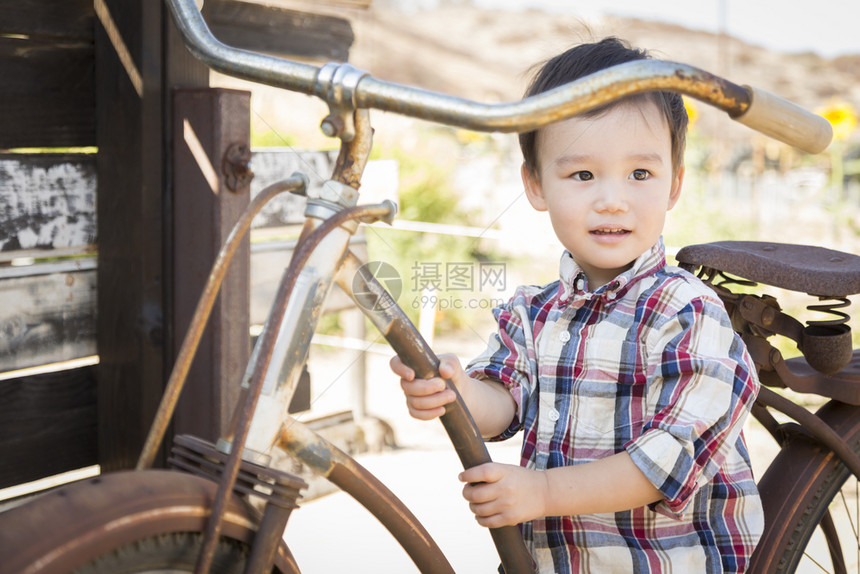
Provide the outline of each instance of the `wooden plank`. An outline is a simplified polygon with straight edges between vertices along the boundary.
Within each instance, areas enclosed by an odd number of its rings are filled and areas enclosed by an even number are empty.
[[[157,407],[172,363],[173,320],[171,218],[173,202],[169,163],[172,144],[170,90],[177,86],[193,87],[208,84],[208,72],[184,47],[162,0],[93,0],[97,16],[95,28],[96,84],[97,168],[99,192],[97,197],[98,237],[99,242],[97,332],[100,363],[98,369],[99,462],[104,470],[134,467]]]
[[[92,465],[97,462],[96,403],[96,389],[95,368],[90,366],[78,369],[30,376],[0,381],[0,461],[0,489],[67,471]]]
[[[0,308],[0,372],[77,358],[96,354],[95,336],[96,274],[93,270],[0,279],[0,299],[4,302]]]
[[[101,14],[95,27],[95,52],[98,74],[96,88],[96,131],[98,187],[97,207],[99,245],[97,331],[100,361],[98,371],[99,462],[106,471],[134,467],[161,395],[165,379],[164,236],[163,209],[166,142],[163,109],[163,30],[165,17],[163,3],[146,0],[95,0]]]
[[[59,37],[67,39],[82,39],[92,42],[93,36],[94,13],[92,0],[0,0],[0,12],[4,16],[0,20],[0,34]]]
[[[92,42],[82,41],[57,41],[0,36],[0,92],[0,149],[22,147],[62,147],[91,146],[95,144],[94,54]]]
[[[224,43],[239,48],[289,57],[344,62],[348,60],[349,49],[354,41],[354,35],[349,20],[337,17],[296,11],[284,8],[231,0],[206,0],[203,13],[214,35]]]
[[[0,230],[0,250],[7,256],[0,255],[0,260],[8,260],[16,250],[47,250],[61,249],[67,254],[76,251],[85,252],[91,250],[96,241],[96,159],[94,155],[74,154],[38,154],[34,155],[0,154],[0,213],[4,219]]]

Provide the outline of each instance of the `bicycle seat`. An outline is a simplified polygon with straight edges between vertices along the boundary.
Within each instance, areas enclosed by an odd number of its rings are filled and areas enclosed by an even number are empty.
[[[860,293],[860,256],[815,246],[747,241],[721,241],[712,243],[692,245],[682,248],[677,255],[677,259],[682,266],[702,266],[711,268],[759,283],[818,296],[831,297],[843,297]]]

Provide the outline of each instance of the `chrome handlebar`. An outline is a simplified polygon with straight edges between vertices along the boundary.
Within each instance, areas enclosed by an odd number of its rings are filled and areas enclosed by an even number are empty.
[[[589,111],[626,96],[647,91],[672,91],[687,95],[726,112],[730,117],[751,128],[810,153],[819,153],[828,146],[832,137],[831,125],[825,119],[779,97],[759,89],[738,85],[690,65],[658,60],[641,60],[615,66],[541,94],[510,103],[488,104],[380,80],[348,64],[327,64],[320,67],[239,49],[223,44],[213,36],[193,0],[166,0],[179,30],[189,50],[212,69],[231,76],[318,97],[327,102],[333,114],[323,121],[322,129],[328,135],[348,140],[352,137],[352,111],[358,108],[371,108],[476,131],[521,132],[534,130],[556,121]]]

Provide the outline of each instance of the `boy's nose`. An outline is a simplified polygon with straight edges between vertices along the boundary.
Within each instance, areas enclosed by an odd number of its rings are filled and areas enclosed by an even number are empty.
[[[601,187],[600,191],[595,203],[595,210],[601,212],[622,212],[627,211],[628,205],[626,195],[623,186],[615,184],[608,184]]]

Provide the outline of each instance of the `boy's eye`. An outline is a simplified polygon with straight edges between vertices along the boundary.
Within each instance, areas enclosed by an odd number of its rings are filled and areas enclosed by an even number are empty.
[[[637,169],[632,172],[631,177],[636,180],[641,181],[647,180],[650,176],[649,170],[641,169]]]
[[[580,181],[590,181],[594,179],[594,176],[592,172],[586,170],[582,170],[574,173],[570,176],[572,179]]]

